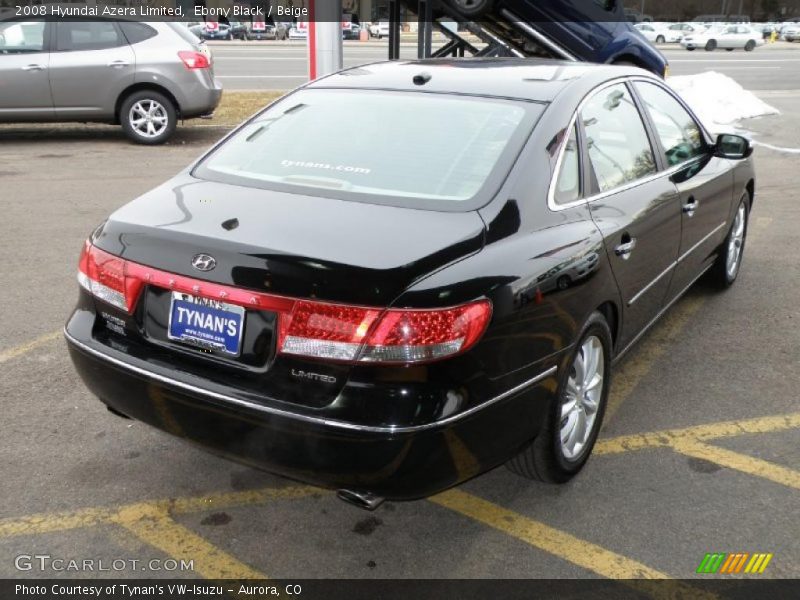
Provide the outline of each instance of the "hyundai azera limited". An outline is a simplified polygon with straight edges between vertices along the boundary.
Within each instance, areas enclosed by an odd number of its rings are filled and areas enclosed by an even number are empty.
[[[265,470],[331,488],[358,505],[372,508],[383,499],[423,498],[506,462],[521,475],[546,481],[565,482],[584,466],[599,432],[611,381],[611,366],[692,283],[707,271],[724,288],[738,277],[755,185],[750,146],[745,138],[725,134],[713,139],[683,102],[660,79],[636,68],[524,59],[451,59],[372,64],[318,79],[277,101],[239,127],[178,176],[116,211],[90,235],[79,261],[80,300],[65,329],[72,360],[87,386],[112,410]]]

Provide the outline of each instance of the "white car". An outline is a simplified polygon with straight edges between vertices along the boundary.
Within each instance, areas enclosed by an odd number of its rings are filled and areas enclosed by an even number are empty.
[[[388,37],[390,28],[389,22],[385,21],[379,21],[381,22],[372,23],[369,27],[369,33],[371,37],[375,37],[381,39],[384,37]]]
[[[674,30],[664,24],[643,22],[633,25],[649,42],[657,44],[672,43],[680,42],[683,36],[683,32],[676,29]]]
[[[790,42],[796,41],[800,41],[800,23],[791,23],[784,26],[781,31],[781,35],[785,41]]]
[[[751,51],[764,43],[762,34],[745,25],[728,25],[719,27],[713,27],[703,32],[686,36],[681,41],[681,45],[688,50],[693,50],[697,48],[703,48],[708,51],[712,51],[718,48],[727,50],[742,49],[746,51]]]
[[[306,40],[308,37],[308,27],[299,28],[294,26],[289,30],[288,37],[289,40]]]

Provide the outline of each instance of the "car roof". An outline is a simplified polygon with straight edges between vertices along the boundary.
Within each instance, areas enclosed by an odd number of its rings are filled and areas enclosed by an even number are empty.
[[[447,58],[435,59],[386,61],[349,68],[309,83],[308,88],[379,89],[459,94],[509,98],[549,103],[568,88],[580,97],[605,81],[628,75],[634,75],[655,78],[652,74],[639,68],[547,59],[519,58]]]

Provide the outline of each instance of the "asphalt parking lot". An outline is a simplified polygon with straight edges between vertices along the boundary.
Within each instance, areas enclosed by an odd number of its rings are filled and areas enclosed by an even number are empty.
[[[15,557],[39,553],[67,559],[194,560],[192,571],[147,571],[146,577],[565,578],[692,578],[706,552],[772,553],[773,557],[762,577],[799,578],[800,410],[797,393],[800,352],[800,278],[797,191],[800,187],[796,133],[800,126],[800,90],[785,89],[761,94],[783,114],[744,123],[761,142],[790,151],[757,147],[757,193],[742,271],[736,286],[722,294],[699,282],[617,367],[602,439],[586,469],[570,483],[560,487],[527,482],[502,467],[428,500],[385,504],[371,514],[338,501],[333,494],[226,461],[145,426],[112,416],[87,392],[71,367],[60,331],[77,295],[76,262],[84,238],[108,213],[177,172],[224,132],[212,126],[181,130],[167,147],[149,148],[130,145],[116,129],[0,127],[0,195],[3,211],[3,280],[0,319],[0,382],[4,407],[0,440],[4,494],[0,512],[0,577],[75,577],[75,572],[17,570]],[[681,584],[679,597],[700,597],[690,582]],[[141,576],[140,568],[127,565],[112,576]],[[84,572],[81,577],[107,577],[110,573]],[[470,456],[464,455],[462,468],[471,469]],[[658,597],[663,590],[644,591]]]

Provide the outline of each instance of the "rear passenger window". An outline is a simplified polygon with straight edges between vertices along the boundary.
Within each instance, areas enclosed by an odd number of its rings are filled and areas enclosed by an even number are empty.
[[[45,25],[44,21],[25,22],[13,21],[12,22],[0,23],[0,55],[5,54],[33,53],[43,51],[44,45],[44,35]]]
[[[586,104],[581,113],[582,121],[586,136],[587,155],[600,191],[604,192],[657,172],[654,157],[641,117],[625,84],[617,84],[604,89],[595,94]]]
[[[676,165],[705,153],[705,145],[700,127],[682,105],[666,91],[651,83],[636,82],[635,86],[637,91],[648,111],[664,150],[669,166]]]
[[[74,51],[97,50],[121,46],[127,44],[122,38],[113,22],[104,21],[86,22],[76,22],[65,21],[56,23],[57,31],[57,37],[56,50],[61,51]]]
[[[554,195],[554,199],[555,203],[561,205],[576,201],[580,198],[580,163],[578,150],[576,125],[572,129],[566,143],[562,157]]]
[[[156,36],[157,32],[155,29],[143,23],[122,21],[119,25],[128,43],[132,45],[146,40]]]

